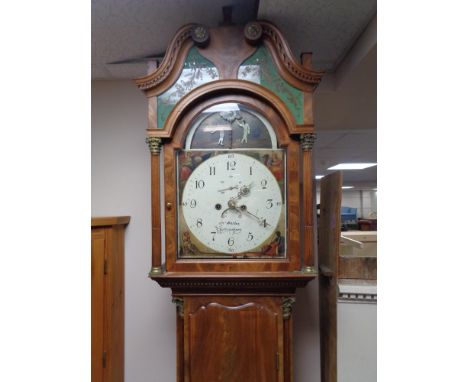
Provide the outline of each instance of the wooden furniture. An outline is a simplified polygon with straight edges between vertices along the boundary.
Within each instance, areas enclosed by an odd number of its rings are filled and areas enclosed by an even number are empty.
[[[321,361],[321,382],[337,382],[337,361],[336,357],[337,349],[337,334],[336,327],[337,307],[336,303],[337,289],[336,277],[341,229],[341,200],[342,172],[337,172],[321,178],[320,185],[320,221],[318,230],[319,238],[318,258],[320,274],[319,281],[320,337]]]
[[[97,217],[91,219],[91,325],[92,343],[91,354],[92,382],[124,382],[124,230],[130,219],[127,215],[117,217]]]
[[[302,65],[294,59],[285,39],[274,25],[265,21],[255,21],[243,26],[231,25],[209,28],[193,24],[181,27],[169,45],[163,60],[154,72],[135,81],[148,98],[148,143],[151,155],[152,219],[152,266],[149,276],[163,287],[172,288],[173,301],[177,307],[177,381],[192,382],[222,381],[269,382],[293,381],[292,348],[292,307],[296,288],[304,286],[317,275],[314,258],[315,244],[313,172],[312,154],[314,135],[312,94],[324,73],[312,70],[311,54],[302,54]]]
[[[358,222],[359,230],[364,231],[376,231],[377,229],[377,219],[374,219],[368,218],[366,219],[358,219]]]
[[[361,339],[368,344],[373,341],[371,323],[376,324],[372,319],[374,312],[370,311],[368,305],[365,309],[353,308],[350,304],[375,304],[377,299],[376,288],[377,271],[376,242],[376,233],[355,231],[341,232],[341,198],[342,172],[336,172],[321,179],[320,190],[320,210],[318,259],[320,272],[319,279],[319,297],[321,341],[321,382],[331,382],[357,380],[365,382],[375,380],[372,373],[374,354],[367,358],[359,344]],[[339,349],[346,349],[350,336],[344,338],[345,331],[352,333],[368,333],[369,338],[353,338],[355,347],[349,344],[348,348],[352,347],[352,357],[346,357],[346,353],[338,357]],[[362,321],[367,318],[367,330],[355,322],[359,314],[363,314]],[[358,370],[350,370],[350,365],[358,361],[359,365]],[[341,303],[346,303],[346,309],[339,309]],[[338,334],[338,327],[343,329]],[[337,372],[341,369],[341,375]]]

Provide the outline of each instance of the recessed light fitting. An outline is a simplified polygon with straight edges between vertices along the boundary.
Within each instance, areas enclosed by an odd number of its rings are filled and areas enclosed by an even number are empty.
[[[377,163],[341,163],[327,169],[330,170],[361,170],[367,168],[372,167],[377,165]]]
[[[315,179],[319,180],[317,179],[320,179],[324,177],[324,175],[316,175],[315,178]]]
[[[342,186],[342,189],[350,189],[354,188],[354,186]]]

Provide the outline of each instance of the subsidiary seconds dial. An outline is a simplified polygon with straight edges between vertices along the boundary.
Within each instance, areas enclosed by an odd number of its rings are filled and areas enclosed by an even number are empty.
[[[237,153],[231,153],[214,156],[208,159],[199,165],[190,176],[186,183],[182,197],[182,212],[187,225],[194,236],[204,245],[214,251],[224,253],[241,253],[251,251],[264,244],[276,231],[283,207],[283,202],[280,188],[276,179],[272,173],[264,164],[249,156]]]

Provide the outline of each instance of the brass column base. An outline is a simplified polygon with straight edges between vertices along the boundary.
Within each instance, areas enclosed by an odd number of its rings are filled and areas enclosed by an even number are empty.
[[[152,267],[148,275],[150,277],[161,275],[163,272],[163,270],[161,266],[157,266],[159,267]]]
[[[301,268],[301,272],[309,274],[315,274],[317,275],[318,273],[316,269],[314,267],[310,266],[304,266]]]

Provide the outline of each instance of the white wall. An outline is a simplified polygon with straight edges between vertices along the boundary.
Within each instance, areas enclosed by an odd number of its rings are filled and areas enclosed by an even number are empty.
[[[131,81],[120,82],[108,81],[92,82],[92,216],[113,215],[131,215],[131,220],[126,230],[125,257],[125,380],[129,382],[175,381],[176,356],[175,335],[175,314],[169,290],[161,288],[147,276],[151,263],[150,179],[150,157],[145,143],[146,113],[145,96],[138,91]]]
[[[115,215],[131,215],[131,220],[126,231],[125,258],[126,263],[125,274],[125,381],[130,382],[171,382],[176,380],[176,343],[175,308],[171,301],[170,290],[162,288],[146,277],[151,265],[150,172],[150,155],[144,141],[146,132],[146,98],[131,81],[93,81],[92,86],[92,216]],[[313,281],[307,288],[298,290],[296,303],[294,307],[294,373],[296,382],[320,382],[319,327],[317,281]]]
[[[373,211],[377,211],[375,193],[375,191],[369,190],[348,190],[344,189],[342,195],[342,206],[357,208],[358,217],[363,218],[369,217],[369,214]]]
[[[358,218],[364,218],[369,217],[370,212],[377,212],[377,191],[371,190],[357,190],[353,189],[349,190],[345,189],[342,192],[342,201],[341,205],[344,207],[348,207],[357,208],[357,212]],[[320,194],[318,191],[317,196],[317,203],[320,203]]]
[[[337,372],[338,382],[377,382],[377,303],[360,303],[338,302],[337,307]]]

